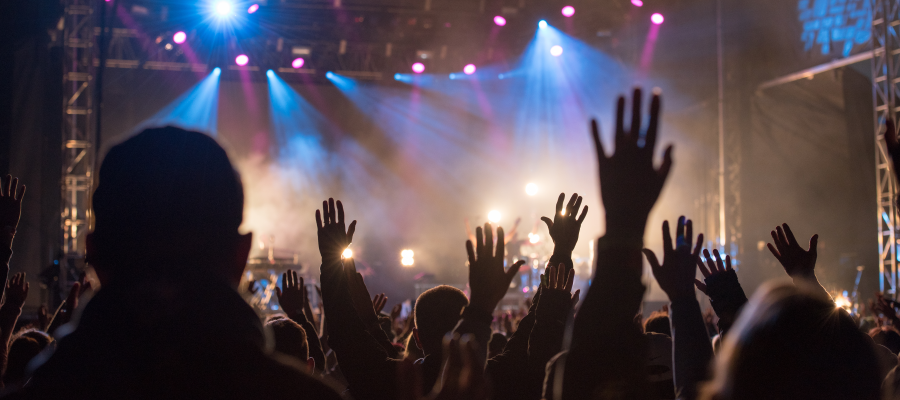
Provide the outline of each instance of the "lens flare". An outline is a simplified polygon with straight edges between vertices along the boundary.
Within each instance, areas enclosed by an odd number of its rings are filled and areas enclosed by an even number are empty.
[[[248,8],[247,12],[250,14],[252,14],[259,10],[259,4],[253,4]]]
[[[555,57],[561,56],[563,52],[563,48],[562,47],[558,45],[555,45],[550,48],[550,53]]]
[[[352,258],[353,256],[353,252],[350,248],[346,248],[342,253],[342,257],[345,258]]]
[[[641,7],[643,6],[643,1],[641,0],[631,0],[631,2],[634,6]]]
[[[214,10],[217,15],[221,17],[226,17],[232,14],[233,8],[232,2],[226,1],[220,1],[214,4]]]

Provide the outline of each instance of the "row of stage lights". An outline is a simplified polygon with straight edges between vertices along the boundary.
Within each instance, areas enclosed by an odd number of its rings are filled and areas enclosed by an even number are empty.
[[[233,3],[229,1],[223,0],[214,3],[213,10],[216,15],[221,18],[226,18],[233,15],[235,7]],[[178,31],[173,36],[173,42],[177,44],[183,44],[187,39],[187,34],[183,31]],[[239,66],[246,66],[250,60],[246,54],[240,54],[235,57],[235,64]],[[419,61],[411,65],[412,72],[416,74],[421,74],[425,72],[425,65]],[[567,18],[574,16],[575,12],[575,8],[567,5],[561,9],[561,14]],[[549,50],[550,54],[555,57],[560,57],[563,53],[563,48],[558,45],[552,45]],[[665,21],[663,15],[659,13],[653,13],[650,18],[652,23],[658,25],[662,24]],[[293,59],[290,66],[295,69],[301,69],[305,64],[305,60],[300,57]],[[477,68],[474,64],[467,64],[463,69],[464,74],[471,75],[475,73]],[[505,26],[507,22],[504,17],[498,15],[493,18],[494,23],[498,26]],[[253,3],[247,10],[247,14],[252,14],[259,10],[259,4]],[[643,0],[631,0],[632,4],[637,7],[643,7]],[[540,29],[545,29],[548,25],[544,19],[537,24]]]

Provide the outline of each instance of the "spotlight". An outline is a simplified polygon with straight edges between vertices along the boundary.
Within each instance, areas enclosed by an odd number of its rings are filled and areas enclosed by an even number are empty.
[[[231,15],[233,10],[233,6],[231,2],[227,1],[219,1],[214,4],[214,10],[216,14],[220,17],[226,17]]]
[[[525,191],[528,196],[533,196],[537,194],[538,192],[538,186],[534,183],[527,183],[525,187]]]
[[[505,26],[507,22],[505,18],[501,16],[495,16],[493,20],[496,25],[499,26]]]
[[[554,57],[558,57],[559,56],[563,53],[563,49],[562,47],[558,45],[555,45],[551,47],[550,52]]]
[[[346,248],[342,253],[342,257],[345,258],[352,258],[353,256],[353,252],[350,248]]]
[[[186,40],[186,33],[182,31],[178,31],[180,32],[176,32],[173,36],[173,41],[177,44],[181,44],[185,42]]]
[[[546,28],[547,26],[547,22],[544,20],[540,20],[538,24],[539,28],[542,29]]]
[[[501,214],[499,211],[495,210],[490,210],[492,211],[489,211],[487,216],[489,221],[493,223],[497,223],[499,222],[501,218]]]
[[[405,249],[401,251],[401,257],[404,258],[410,258],[414,257],[414,253],[412,250],[408,249]]]
[[[463,72],[467,75],[471,75],[475,73],[476,71],[476,66],[473,64],[468,64],[464,67]]]
[[[269,69],[266,73],[268,77],[275,77],[275,74],[273,70]]]
[[[164,47],[166,51],[167,50],[169,51],[173,50],[174,46],[170,43],[166,43]]]
[[[414,63],[411,68],[413,72],[419,74],[424,72],[425,71],[425,67],[424,64],[417,62],[418,63]]]
[[[248,8],[247,12],[250,14],[252,14],[259,10],[259,4],[253,4]]]
[[[241,54],[242,55],[238,55],[235,59],[235,63],[239,66],[244,66],[248,64],[249,60],[248,56]]]
[[[561,12],[563,16],[567,17],[571,17],[574,15],[575,11],[574,7],[570,6],[566,6],[562,8]]]
[[[330,79],[334,77],[334,75],[331,71],[327,71],[326,73],[326,77]]]
[[[305,62],[303,58],[297,58],[292,61],[291,66],[295,69],[297,69],[302,68]]]
[[[634,6],[641,7],[643,6],[643,1],[641,0],[631,0],[631,2]]]
[[[664,18],[662,14],[659,13],[655,13],[651,15],[651,20],[654,24],[659,25],[663,23],[664,22]]]
[[[399,81],[400,80],[402,79],[402,75],[398,73],[395,73],[394,78],[394,79]]]
[[[536,233],[528,233],[528,235],[529,243],[534,244],[540,242],[540,235]]]
[[[212,74],[219,75],[221,73],[221,69],[218,67],[216,67],[212,72],[214,73]]]

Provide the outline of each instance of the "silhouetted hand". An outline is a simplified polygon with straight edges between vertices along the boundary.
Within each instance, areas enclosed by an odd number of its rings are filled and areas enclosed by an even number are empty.
[[[564,291],[570,294],[574,283],[574,269],[569,269],[568,273],[565,273],[566,269],[564,264],[559,264],[559,266],[548,266],[546,272],[547,277],[546,284],[541,283],[544,287],[544,290],[557,291]],[[572,297],[572,303],[573,305],[577,303],[580,295],[580,290],[577,290]]]
[[[664,260],[661,266],[655,254],[650,249],[644,249],[643,252],[647,258],[654,276],[661,287],[671,301],[681,298],[694,298],[694,284],[696,272],[696,263],[699,257],[704,235],[698,235],[696,246],[692,246],[693,240],[692,221],[682,216],[678,218],[675,246],[673,247],[668,221],[664,221],[662,228],[664,251]]]
[[[817,248],[818,235],[813,235],[809,243],[809,249],[805,250],[801,247],[795,238],[788,225],[786,223],[771,232],[774,244],[767,244],[768,248],[779,262],[780,262],[788,275],[793,278],[816,279],[814,271],[817,257]]]
[[[372,301],[374,309],[376,314],[379,314],[385,307],[388,299],[384,293],[375,295]]]
[[[542,217],[541,220],[545,222],[548,228],[550,236],[554,243],[554,255],[562,256],[570,258],[573,251],[578,240],[580,229],[589,208],[586,205],[580,215],[576,218],[583,199],[574,193],[567,204],[563,206],[565,199],[565,193],[560,193],[556,206],[556,211],[552,220],[548,217]]]
[[[323,211],[316,210],[316,219],[318,230],[317,234],[319,250],[324,263],[333,263],[339,261],[343,252],[350,244],[355,231],[356,221],[351,222],[349,228],[345,228],[343,204],[338,200],[335,208],[335,200],[331,198],[327,202],[323,200]]]
[[[29,288],[29,284],[25,279],[25,273],[16,273],[12,278],[7,281],[6,288],[6,302],[11,306],[21,309],[25,302],[26,301]]]
[[[444,340],[444,355],[442,379],[439,379],[428,396],[423,397],[418,394],[422,392],[422,381],[421,370],[415,366],[413,358],[406,358],[399,366],[398,377],[399,399],[404,400],[489,400],[488,387],[481,369],[478,365],[480,354],[474,339],[471,335],[460,336],[447,334]]]
[[[500,239],[494,252],[494,240],[490,224],[485,224],[484,230],[480,227],[476,228],[476,242],[475,246],[470,240],[466,242],[469,266],[469,284],[471,291],[470,306],[491,315],[496,306],[506,293],[512,280],[525,261],[519,260],[507,270],[504,269],[505,246],[502,240],[503,236],[503,228],[497,228],[497,234]]]
[[[255,295],[258,291],[257,282],[256,280],[250,279],[248,282],[247,286],[247,290],[251,295]]]
[[[361,274],[357,272],[353,258],[344,258],[343,263],[351,299],[355,309],[360,319],[367,327],[373,325],[378,325],[378,318],[375,309],[377,305],[373,303],[372,297],[370,296]]]
[[[672,164],[672,146],[666,149],[661,166],[657,169],[653,164],[653,160],[660,109],[660,96],[654,93],[650,107],[650,116],[643,147],[639,146],[641,119],[641,90],[635,88],[632,105],[632,122],[627,132],[624,127],[625,97],[618,98],[615,134],[615,151],[613,155],[607,156],[600,138],[600,133],[596,120],[592,120],[592,131],[598,158],[601,192],[603,203],[606,210],[607,231],[631,239],[641,239],[649,213],[659,196]]]
[[[304,278],[298,276],[297,271],[289,270],[282,274],[282,288],[275,287],[276,296],[282,309],[291,319],[304,315],[304,311],[307,301],[307,296]]]
[[[725,273],[733,270],[730,255],[725,255],[724,262],[718,250],[714,248],[712,258],[708,250],[703,250],[704,257],[706,260],[706,264],[698,257],[696,263],[705,279],[709,279],[710,277]],[[706,295],[709,295],[706,283],[696,279],[694,281],[697,288]]]
[[[21,202],[26,189],[25,185],[18,186],[18,178],[12,178],[11,175],[6,175],[5,179],[0,179],[0,239],[2,239],[2,243],[11,245],[21,214]]]

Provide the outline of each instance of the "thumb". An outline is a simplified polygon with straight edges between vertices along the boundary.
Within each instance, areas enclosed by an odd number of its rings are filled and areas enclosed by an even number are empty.
[[[694,279],[695,286],[702,292],[705,294],[707,294],[707,288],[705,284],[701,282],[697,279]]]
[[[553,221],[550,218],[546,217],[541,217],[541,219],[547,226],[549,231],[550,230],[551,230],[553,225]]]
[[[809,252],[816,254],[817,252],[817,248],[818,236],[816,233],[810,240],[809,248]]]
[[[275,288],[276,296],[280,303],[281,300],[282,294],[282,293],[281,289],[276,286]]]

